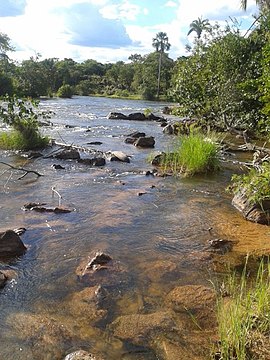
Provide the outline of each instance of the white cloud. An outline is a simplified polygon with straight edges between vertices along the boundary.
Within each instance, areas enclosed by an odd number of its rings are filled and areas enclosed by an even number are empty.
[[[108,5],[103,7],[100,9],[100,13],[106,18],[111,19],[116,19],[129,20],[133,21],[136,20],[137,16],[142,12],[142,10],[138,5],[132,4],[128,1],[125,1],[122,3],[112,5]]]
[[[176,2],[172,1],[168,1],[164,6],[165,7],[170,7],[174,8],[178,6]]]

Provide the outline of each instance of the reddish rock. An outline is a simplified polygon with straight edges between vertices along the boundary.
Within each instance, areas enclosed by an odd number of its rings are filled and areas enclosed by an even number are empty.
[[[26,250],[26,248],[19,236],[15,231],[11,230],[7,230],[4,232],[0,232],[0,256],[19,256],[23,254]]]

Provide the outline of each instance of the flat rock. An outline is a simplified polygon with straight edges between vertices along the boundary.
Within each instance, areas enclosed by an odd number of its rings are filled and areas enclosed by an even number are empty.
[[[79,159],[78,162],[86,165],[93,166],[104,166],[106,163],[106,161],[104,157],[98,156],[100,157],[89,158]]]
[[[168,331],[172,329],[175,325],[170,313],[168,312],[157,312],[150,314],[136,314],[121,316],[116,319],[110,326],[110,328],[115,336],[123,340],[131,341],[132,343],[137,344],[145,345],[146,341],[156,334]]]
[[[129,118],[125,115],[121,113],[117,112],[110,112],[107,116],[108,119],[114,119],[112,120],[117,119],[115,120],[120,119],[124,120]]]
[[[128,156],[124,153],[120,151],[114,151],[110,153],[110,161],[118,161],[123,162],[130,163],[130,159],[129,156]]]
[[[0,256],[19,256],[25,253],[26,249],[26,248],[19,236],[15,231],[11,230],[7,230],[3,232],[0,232]]]

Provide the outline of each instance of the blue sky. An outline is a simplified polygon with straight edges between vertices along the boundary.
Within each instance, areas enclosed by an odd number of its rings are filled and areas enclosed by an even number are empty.
[[[229,17],[236,18],[242,25],[243,30],[247,29],[253,20],[252,15],[256,13],[255,0],[249,0],[249,6],[246,13],[240,9],[240,0],[122,0],[1,0],[0,11],[0,32],[8,34],[17,52],[9,54],[11,58],[19,61],[40,54],[44,58],[56,57],[60,59],[71,58],[77,61],[83,61],[87,59],[94,59],[103,63],[121,60],[126,61],[130,55],[135,53],[146,54],[153,51],[152,40],[158,32],[162,31],[167,33],[171,44],[170,55],[174,59],[185,54],[185,45],[193,39],[191,35],[188,39],[187,34],[191,21],[200,17],[207,18],[212,22],[219,21],[222,25]]]

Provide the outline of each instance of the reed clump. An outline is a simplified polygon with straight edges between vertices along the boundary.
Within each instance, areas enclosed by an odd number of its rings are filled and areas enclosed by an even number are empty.
[[[217,138],[212,134],[205,135],[199,132],[193,132],[188,135],[180,135],[177,141],[173,152],[165,152],[161,165],[165,171],[169,170],[175,173],[180,173],[186,176],[193,176],[197,174],[209,173],[217,171],[219,168],[219,146],[217,142]]]

